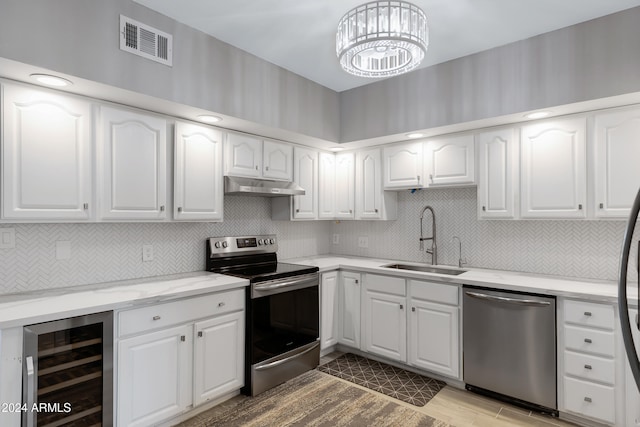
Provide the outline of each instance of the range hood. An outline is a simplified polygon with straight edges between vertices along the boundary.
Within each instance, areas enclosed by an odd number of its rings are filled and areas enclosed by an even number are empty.
[[[284,181],[277,181],[253,178],[244,178],[238,177],[224,176],[224,190],[225,194],[236,195],[247,195],[273,197],[278,196],[305,195],[305,190],[295,183]]]

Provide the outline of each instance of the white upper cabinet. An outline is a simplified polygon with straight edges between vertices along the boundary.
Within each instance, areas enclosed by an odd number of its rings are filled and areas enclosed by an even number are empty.
[[[427,177],[427,186],[454,185],[471,185],[475,184],[475,161],[474,138],[472,134],[453,136],[441,137],[427,141],[424,146],[425,158],[425,173]]]
[[[239,176],[244,177],[262,177],[262,140],[245,135],[232,133],[228,133],[227,137],[225,155],[225,175]]]
[[[413,142],[388,146],[384,148],[383,156],[384,172],[384,189],[394,189],[415,188],[423,186],[423,142]]]
[[[582,117],[548,120],[539,123],[523,126],[521,130],[521,218],[585,218],[586,182],[586,160],[585,147],[586,119]]]
[[[222,144],[222,135],[220,131],[208,127],[177,122],[175,128],[174,179],[174,207],[173,217],[177,220],[221,221],[223,217]]]
[[[518,147],[516,133],[513,128],[491,130],[477,135],[478,147],[478,167],[479,173],[477,199],[478,203],[478,218],[515,218],[515,191],[517,184]]]
[[[382,173],[381,150],[377,148],[357,152],[355,163],[355,203],[356,219],[396,219],[397,215],[397,192],[383,192],[382,181]]]
[[[318,215],[318,199],[317,195],[318,187],[318,152],[314,150],[299,147],[295,147],[294,152],[294,181],[305,190],[305,195],[301,195],[293,196],[293,210],[292,215],[294,219],[317,219]]]
[[[83,221],[92,218],[92,168],[91,105],[85,101],[42,90],[35,90],[17,86],[5,85],[2,108],[3,125],[2,132],[2,215],[3,219],[36,220],[68,220]]]
[[[594,199],[595,207],[594,211],[596,217],[627,217],[636,194],[640,185],[640,168],[638,164],[640,157],[640,109],[636,108],[596,114],[595,119],[594,145],[595,151],[595,195]]]
[[[355,179],[355,173],[354,169],[355,158],[354,153],[342,153],[335,156],[336,161],[335,172],[335,218],[340,219],[353,219],[355,207],[354,203]]]
[[[293,147],[292,145],[265,140],[263,143],[263,177],[266,178],[277,180],[291,181],[293,176]]]
[[[167,124],[165,120],[160,118],[108,107],[100,107],[100,134],[98,148],[97,172],[98,192],[100,196],[99,217],[105,219],[164,219],[166,215],[166,149],[167,145],[166,130]]]
[[[291,181],[293,174],[293,145],[268,140],[264,140],[247,135],[229,132],[225,144],[225,175],[255,178],[265,178],[275,180]]]
[[[336,164],[335,166],[336,158],[335,154],[323,152],[319,154],[319,172],[318,201],[318,218],[323,219],[331,219],[335,218],[336,210],[335,201],[336,203],[336,184]]]

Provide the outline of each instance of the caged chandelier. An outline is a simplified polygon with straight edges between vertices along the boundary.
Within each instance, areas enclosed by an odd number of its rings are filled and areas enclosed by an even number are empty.
[[[373,1],[359,6],[346,13],[339,22],[336,37],[336,54],[343,69],[350,74],[365,77],[387,77],[401,74],[416,68],[424,58],[428,45],[428,29],[426,16],[422,9],[411,3],[402,1]]]

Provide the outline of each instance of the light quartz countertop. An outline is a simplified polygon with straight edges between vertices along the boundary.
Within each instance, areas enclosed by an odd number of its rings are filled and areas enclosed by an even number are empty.
[[[0,329],[26,325],[82,315],[152,303],[245,287],[249,284],[248,280],[203,271],[188,273],[111,282],[82,286],[52,289],[0,296]]]
[[[476,268],[462,268],[467,271],[459,275],[451,275],[428,273],[410,270],[401,270],[381,267],[384,265],[401,262],[404,264],[419,265],[423,264],[394,260],[347,256],[323,255],[310,257],[287,259],[286,262],[318,266],[321,272],[325,272],[338,269],[349,270],[393,276],[399,276],[411,279],[457,284],[461,284],[531,293],[577,298],[602,302],[617,303],[617,282],[611,281],[572,278]],[[630,283],[628,289],[629,306],[637,306],[637,283]],[[456,267],[440,265],[450,269],[456,269]]]

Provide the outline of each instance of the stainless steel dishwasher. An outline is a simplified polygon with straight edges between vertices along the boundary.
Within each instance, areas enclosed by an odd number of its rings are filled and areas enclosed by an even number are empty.
[[[557,416],[556,369],[556,320],[555,297],[542,296],[491,290],[463,286],[463,357],[464,381],[468,390],[486,394],[543,412]]]

